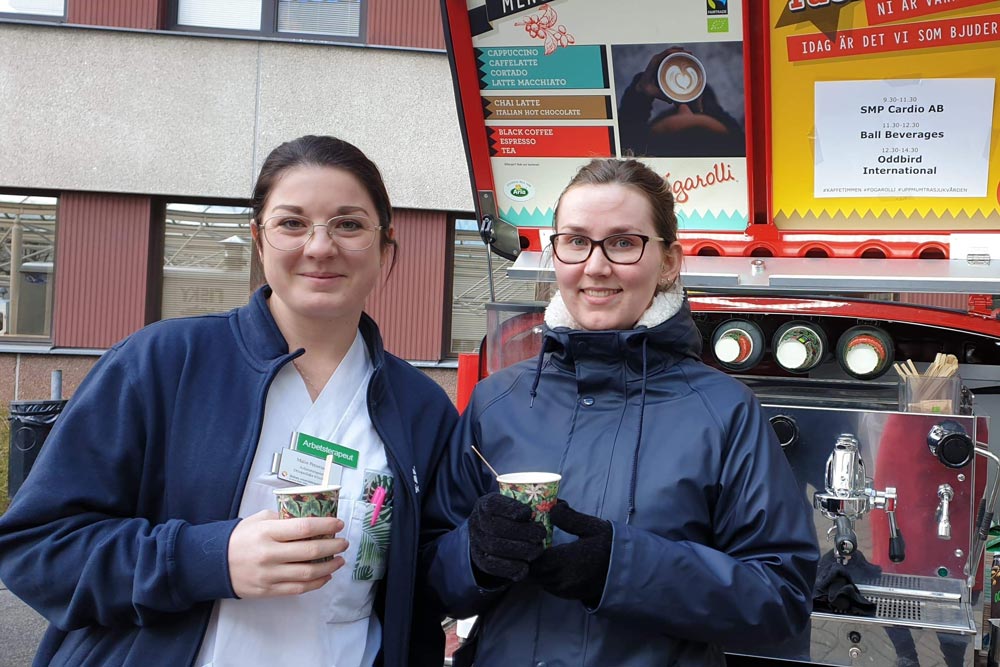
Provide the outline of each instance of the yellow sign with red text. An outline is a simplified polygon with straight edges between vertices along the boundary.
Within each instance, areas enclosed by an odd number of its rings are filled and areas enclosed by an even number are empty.
[[[780,229],[1000,230],[1000,96],[996,83],[1000,75],[1000,0],[769,0],[771,113],[772,215]]]

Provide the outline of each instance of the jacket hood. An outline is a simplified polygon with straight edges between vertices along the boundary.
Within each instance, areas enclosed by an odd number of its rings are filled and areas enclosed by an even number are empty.
[[[543,336],[542,350],[552,353],[550,359],[557,366],[569,370],[575,367],[577,358],[583,355],[589,362],[602,361],[610,365],[616,365],[625,362],[629,379],[633,379],[645,373],[653,373],[684,358],[701,359],[702,336],[692,318],[688,301],[685,297],[674,314],[655,326],[647,327],[641,325],[635,329],[594,331],[561,327],[551,328],[547,326]],[[646,348],[644,361],[643,347]]]

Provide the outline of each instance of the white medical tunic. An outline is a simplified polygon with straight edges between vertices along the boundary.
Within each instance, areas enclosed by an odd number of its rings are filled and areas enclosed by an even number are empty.
[[[289,446],[291,434],[297,431],[359,451],[357,470],[334,465],[333,483],[342,484],[338,513],[346,529],[337,535],[350,540],[344,564],[322,588],[300,595],[252,599],[227,599],[216,601],[202,646],[194,665],[204,667],[251,667],[283,664],[324,667],[371,667],[381,645],[382,627],[372,608],[376,586],[384,575],[391,518],[393,480],[387,464],[384,446],[369,418],[366,398],[373,367],[360,332],[349,351],[313,404],[304,381],[291,363],[285,365],[274,379],[267,396],[261,434],[238,515],[245,518],[261,510],[277,508],[273,488],[290,485],[271,474],[272,454]],[[372,493],[380,486],[390,491],[374,523]]]

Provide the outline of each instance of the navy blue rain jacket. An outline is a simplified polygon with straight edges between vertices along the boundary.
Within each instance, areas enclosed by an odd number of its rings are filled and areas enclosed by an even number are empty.
[[[192,665],[216,599],[235,597],[229,578],[227,548],[258,441],[268,387],[280,368],[294,358],[265,304],[271,290],[265,287],[257,291],[247,306],[223,314],[155,323],[117,344],[100,359],[61,414],[24,485],[0,520],[0,580],[51,622],[33,664],[79,667],[106,666]],[[441,666],[444,647],[439,618],[426,613],[414,585],[422,482],[428,478],[458,417],[449,397],[425,375],[383,350],[376,324],[364,314],[359,325],[375,368],[368,392],[369,415],[386,448],[387,458],[397,483],[386,577],[379,587],[375,605],[383,626],[383,664]]]
[[[455,617],[481,616],[475,666],[620,667],[724,664],[721,643],[776,642],[799,634],[808,624],[818,553],[812,516],[757,399],[743,384],[699,361],[701,339],[685,302],[679,313],[658,326],[624,331],[546,330],[540,360],[520,363],[484,379],[475,389],[426,501],[425,528],[439,536],[424,552],[428,582],[438,603]],[[612,521],[613,543],[606,585],[597,608],[552,596],[533,583],[520,583],[495,591],[476,586],[470,562],[467,518],[477,497],[497,488],[493,477],[469,448],[474,444],[499,473],[545,471],[563,475],[558,495],[576,510]],[[577,538],[555,529],[556,545]]]

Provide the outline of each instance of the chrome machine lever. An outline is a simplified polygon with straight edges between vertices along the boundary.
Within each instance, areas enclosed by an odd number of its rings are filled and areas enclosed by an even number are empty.
[[[950,503],[954,497],[954,489],[948,484],[941,484],[937,490],[937,495],[939,502],[935,514],[935,518],[937,525],[937,538],[944,540],[951,540]]]

